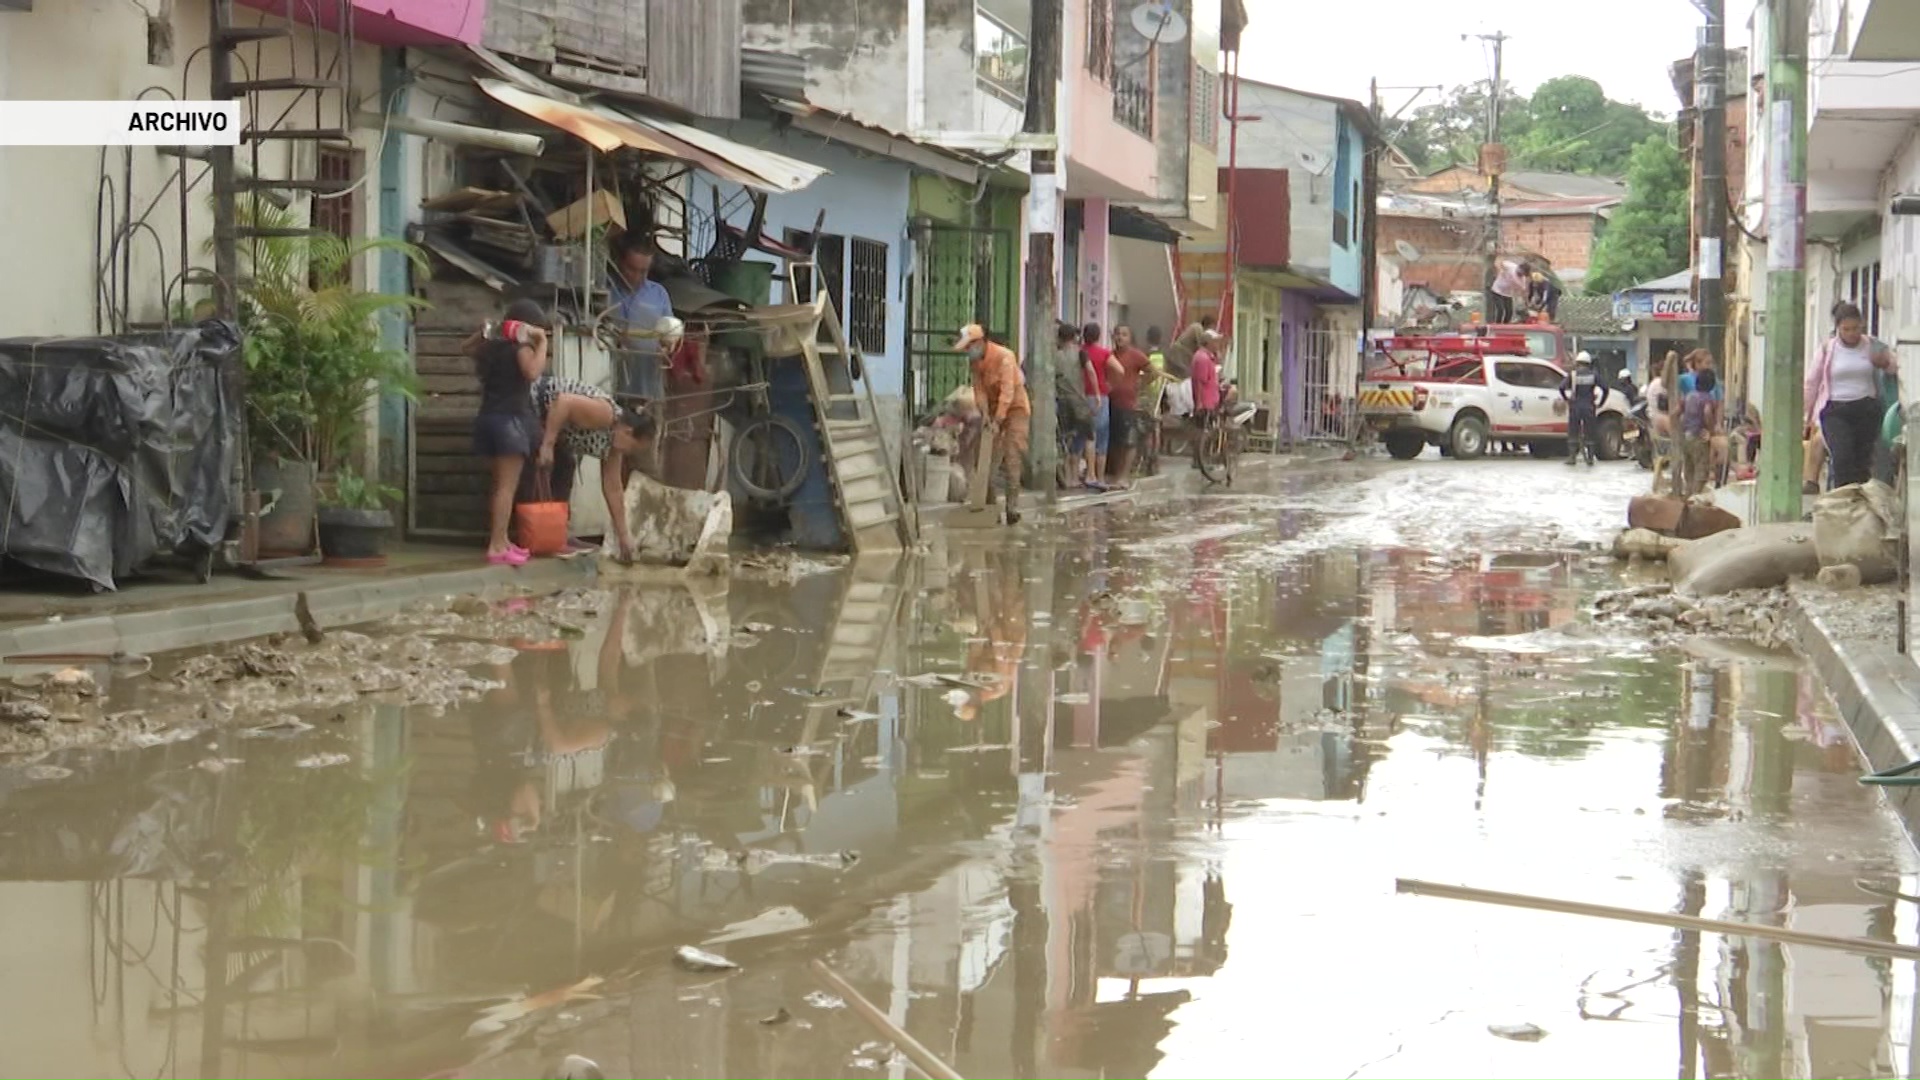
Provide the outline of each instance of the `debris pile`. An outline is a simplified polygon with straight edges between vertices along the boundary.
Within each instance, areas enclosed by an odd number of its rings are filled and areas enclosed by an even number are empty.
[[[1698,635],[1745,639],[1767,647],[1787,647],[1790,643],[1787,612],[1788,596],[1784,588],[1744,590],[1702,598],[1687,597],[1664,584],[1640,586],[1597,595],[1594,605],[1596,623],[1638,623],[1659,640]]]

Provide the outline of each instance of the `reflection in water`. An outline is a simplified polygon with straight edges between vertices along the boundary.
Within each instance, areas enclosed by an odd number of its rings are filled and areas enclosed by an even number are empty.
[[[1578,626],[1585,593],[1606,583],[1577,559],[1343,548],[1246,567],[1268,535],[1220,528],[1264,511],[1257,499],[1113,510],[1047,547],[961,546],[935,565],[861,565],[782,588],[611,593],[566,649],[522,652],[485,703],[443,714],[368,706],[297,740],[205,738],[132,756],[74,757],[62,783],[5,773],[0,788],[0,913],[14,929],[0,953],[0,1009],[20,1020],[8,1072],[51,1075],[535,1075],[568,1051],[592,1056],[612,1075],[908,1075],[859,1018],[816,995],[805,964],[821,957],[968,1076],[1225,1075],[1891,1075],[1912,1068],[1912,966],[1707,935],[1519,916],[1391,897],[1396,872],[1883,939],[1915,936],[1914,912],[1887,896],[1917,889],[1899,831],[1859,786],[1846,736],[1799,674],[1607,649],[1525,647]],[[690,975],[667,962],[673,946],[704,943],[745,966],[737,976]],[[1550,1030],[1538,1045],[1492,1040],[1485,1026],[1520,1018]],[[1273,535],[1297,536],[1313,515],[1275,509]]]

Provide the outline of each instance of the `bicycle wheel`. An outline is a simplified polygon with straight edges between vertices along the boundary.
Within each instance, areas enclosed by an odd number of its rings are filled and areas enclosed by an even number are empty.
[[[798,423],[784,416],[768,414],[756,417],[743,426],[734,439],[730,456],[734,479],[751,497],[766,500],[780,500],[790,497],[801,485],[814,465],[814,456],[805,432]]]
[[[1190,433],[1189,440],[1194,463],[1204,478],[1210,482],[1215,481],[1218,467],[1214,446],[1214,428],[1208,427]]]
[[[1222,466],[1226,485],[1231,487],[1241,448],[1241,432],[1239,428],[1222,429],[1221,441]]]

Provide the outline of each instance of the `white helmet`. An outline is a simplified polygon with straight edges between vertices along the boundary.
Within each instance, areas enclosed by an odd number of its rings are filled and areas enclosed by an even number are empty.
[[[1592,358],[1590,353],[1586,350],[1582,350],[1576,355],[1575,362],[1576,366],[1584,366],[1592,364]]]

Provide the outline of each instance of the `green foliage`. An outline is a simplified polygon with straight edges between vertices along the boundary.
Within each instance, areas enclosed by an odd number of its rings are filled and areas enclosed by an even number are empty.
[[[327,494],[323,498],[324,504],[351,510],[379,510],[401,499],[403,494],[394,487],[369,481],[351,466],[342,465],[335,472]]]
[[[347,242],[330,235],[267,238],[241,244],[243,278],[239,317],[244,331],[249,429],[254,452],[316,463],[325,474],[350,448],[368,400],[375,394],[413,395],[415,382],[407,354],[383,345],[379,321],[382,314],[425,306],[418,298],[361,291],[352,284],[352,267],[371,251],[397,251],[425,269],[425,255],[413,245],[387,238]],[[292,228],[305,224],[292,213],[257,199],[239,201],[236,218],[241,227]]]
[[[1666,132],[1668,124],[1637,105],[1610,101],[1598,83],[1581,76],[1565,76],[1542,83],[1530,98],[1508,90],[1503,96],[1500,137],[1509,150],[1509,169],[1621,176],[1627,168],[1633,149],[1648,138]],[[1487,132],[1490,81],[1455,87],[1442,102],[1416,109],[1394,142],[1418,166],[1432,171],[1452,164],[1474,164]]]
[[[1605,226],[1597,242],[1585,286],[1588,292],[1604,294],[1677,272],[1688,264],[1689,224],[1689,172],[1680,152],[1662,136],[1652,136],[1633,149],[1626,177],[1628,195]]]

